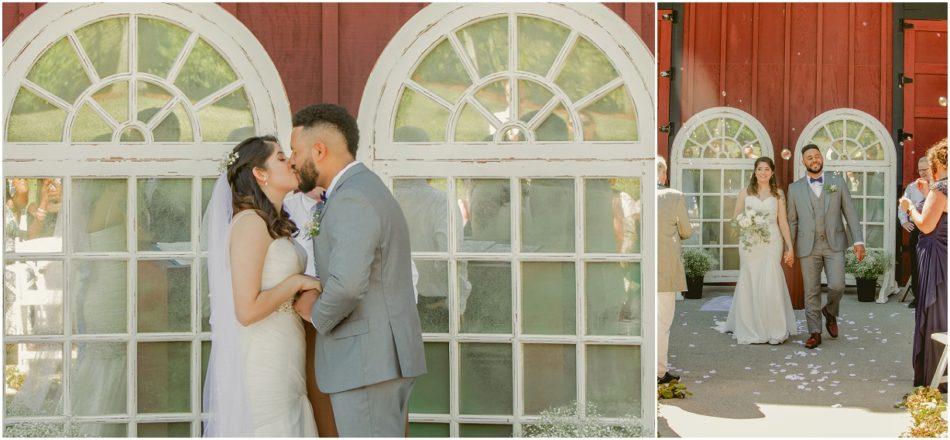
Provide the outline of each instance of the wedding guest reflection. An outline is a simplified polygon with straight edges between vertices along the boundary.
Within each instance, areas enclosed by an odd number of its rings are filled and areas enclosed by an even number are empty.
[[[925,196],[925,200],[915,205],[911,199],[905,197],[900,200],[900,206],[920,231],[920,236],[917,244],[919,284],[919,295],[915,315],[915,328],[913,350],[914,386],[929,386],[935,375],[943,375],[944,371],[935,371],[944,346],[931,339],[933,333],[947,332],[947,139],[944,138],[929,149],[927,155],[934,180],[932,184],[923,178],[917,180],[917,188]],[[941,392],[946,392],[946,382],[940,385]]]

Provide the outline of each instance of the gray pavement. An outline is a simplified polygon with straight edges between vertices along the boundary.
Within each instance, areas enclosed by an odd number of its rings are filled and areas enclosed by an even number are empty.
[[[670,341],[671,372],[680,376],[693,395],[686,399],[660,400],[658,431],[660,436],[729,436],[828,436],[895,437],[909,428],[910,419],[905,410],[893,408],[912,387],[911,353],[914,319],[913,310],[893,296],[884,304],[858,302],[853,288],[849,288],[842,300],[838,339],[832,340],[824,332],[822,345],[815,350],[805,349],[804,311],[795,311],[801,333],[780,345],[737,345],[730,334],[722,334],[713,329],[716,322],[725,320],[727,312],[699,311],[702,305],[717,296],[731,295],[733,287],[706,287],[703,299],[677,301]]]

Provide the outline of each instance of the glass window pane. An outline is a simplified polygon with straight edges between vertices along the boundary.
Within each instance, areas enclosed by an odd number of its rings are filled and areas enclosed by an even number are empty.
[[[125,143],[140,143],[145,141],[144,134],[138,129],[134,127],[129,127],[124,130],[120,136],[120,142]]]
[[[121,123],[130,120],[129,113],[129,83],[126,81],[117,81],[105,86],[94,93],[92,97],[116,122]]]
[[[737,228],[735,228],[731,222],[723,222],[723,226],[722,243],[727,244],[737,245],[738,243],[739,232]]]
[[[190,33],[182,28],[160,19],[139,17],[137,31],[138,71],[153,74],[163,78],[167,76],[173,64],[178,57]]]
[[[867,175],[867,190],[868,194],[878,194],[883,195],[885,186],[885,173],[879,172],[868,172]]]
[[[393,186],[394,196],[399,203],[406,218],[410,234],[411,248],[413,252],[446,252],[448,237],[448,210],[447,181],[443,179],[394,179]]]
[[[702,225],[702,236],[703,244],[710,244],[714,245],[720,243],[720,222],[704,222]]]
[[[175,84],[193,103],[197,102],[237,80],[237,76],[233,71],[225,58],[213,47],[202,38],[199,38],[192,49],[187,60],[175,80]]]
[[[207,258],[200,258],[199,291],[199,297],[201,300],[201,332],[211,332],[210,321],[210,293],[208,277]]]
[[[685,169],[682,174],[683,178],[682,187],[682,191],[685,193],[700,193],[700,181],[701,171],[693,169]]]
[[[75,415],[96,415],[127,414],[127,344],[123,342],[79,342],[73,344],[71,352],[70,391],[72,410]]]
[[[183,252],[191,250],[191,216],[192,184],[191,179],[144,178],[137,180],[137,226],[138,250],[143,251]]]
[[[5,374],[4,411],[7,416],[38,416],[61,415],[63,410],[62,370],[63,362],[62,343],[20,343],[18,344],[5,344]]]
[[[518,70],[535,73],[542,76],[546,76],[553,63],[567,39],[570,30],[552,21],[531,17],[519,16],[517,25],[518,31]]]
[[[462,63],[448,39],[444,39],[436,47],[425,56],[412,75],[412,80],[420,85],[436,94],[452,104],[457,103],[459,98],[470,85],[471,80]]]
[[[867,246],[870,248],[877,248],[879,249],[884,247],[884,225],[868,225],[866,228],[866,236]]]
[[[702,191],[705,193],[721,193],[721,184],[722,170],[703,170],[703,182]]]
[[[691,219],[696,219],[700,218],[699,196],[685,196],[685,200],[688,214]],[[695,233],[691,238],[696,237]]]
[[[193,133],[190,119],[182,104],[177,104],[162,120],[153,130],[153,137],[155,142],[189,142],[193,140]]]
[[[620,86],[580,111],[580,117],[583,124],[585,140],[594,141],[635,141],[639,139],[638,134],[637,113],[632,99],[625,86]]]
[[[70,104],[74,103],[80,94],[91,85],[90,81],[83,68],[77,53],[67,37],[63,37],[43,53],[33,65],[28,75],[27,79]]]
[[[482,21],[468,26],[458,31],[457,36],[468,57],[472,62],[479,74],[483,77],[492,73],[507,70],[509,57],[508,38],[508,17],[502,17]]]
[[[73,429],[78,431],[75,437],[128,437],[128,425],[124,423],[77,423],[73,422]]]
[[[63,292],[64,270],[62,261],[13,261],[7,260],[4,269],[4,335],[63,335]]]
[[[564,63],[556,82],[573,101],[581,99],[613,79],[617,78],[618,74],[609,60],[600,49],[584,37],[579,37]]]
[[[460,298],[459,310],[460,318],[460,332],[465,333],[511,333],[511,267],[509,262],[494,262],[466,261],[468,280],[463,279],[460,275],[458,282],[460,286],[468,282],[471,287],[469,296]]]
[[[7,127],[6,139],[11,142],[57,142],[62,140],[66,116],[66,112],[45,99],[26,89],[21,87],[14,101]]]
[[[730,194],[737,194],[741,189],[747,185],[747,182],[742,179],[742,170],[724,170],[723,173],[724,183],[723,188],[723,192]]]
[[[142,413],[159,413],[190,412],[191,342],[138,342],[137,380],[138,411]]]
[[[423,423],[411,422],[409,425],[409,437],[435,437],[446,438],[450,436],[450,428],[448,424],[428,423]]]
[[[128,17],[119,17],[101,20],[76,30],[76,35],[83,49],[95,68],[99,77],[103,78],[118,73],[128,72],[129,68],[127,44],[128,38]]]
[[[254,127],[254,120],[246,93],[242,87],[198,111],[198,119],[201,130],[203,141],[216,142],[239,142],[256,134]]]
[[[191,330],[191,259],[180,259],[176,260],[138,260],[137,291],[138,332],[187,332]]]
[[[702,203],[703,219],[721,219],[722,214],[721,205],[721,197],[717,195],[707,196],[702,197]]]
[[[430,98],[410,88],[404,88],[399,104],[395,119],[393,139],[397,142],[440,142],[446,139],[446,126],[449,115],[449,111]]]
[[[571,335],[575,334],[575,271],[574,264],[569,262],[525,262],[522,266],[523,297],[522,304],[522,311],[523,317],[522,326],[524,334],[538,334]]]
[[[489,142],[493,141],[496,129],[480,111],[470,104],[465,104],[459,117],[456,127],[455,140],[459,142]]]
[[[155,437],[171,437],[176,438],[191,437],[191,423],[187,422],[176,422],[174,423],[139,423],[137,426],[137,436],[146,438]]]
[[[866,201],[866,209],[864,219],[865,221],[874,222],[884,222],[885,203],[885,199],[876,199],[868,198]]]
[[[449,390],[450,386],[449,375],[450,369],[449,362],[449,348],[448,343],[440,342],[426,342],[424,346],[428,373],[417,379],[410,396],[409,407],[411,413],[444,414],[448,414],[450,406],[449,401]]]
[[[448,265],[446,261],[440,261],[413,259],[418,273],[418,280],[415,286],[418,294],[417,306],[423,332],[430,333],[448,333],[449,310],[448,305]],[[463,271],[467,268],[463,267],[459,269],[460,287],[460,297],[467,300],[470,289],[467,274]],[[461,262],[459,266],[465,266]]]
[[[205,387],[210,356],[211,350],[211,341],[202,341],[201,345],[201,395],[204,396]],[[201,402],[203,412],[208,410],[204,407],[204,403],[203,398]]]
[[[512,368],[512,347],[508,344],[462,343],[460,347],[460,413],[464,414],[501,415],[511,415],[513,410],[512,405],[512,391],[513,387]]]
[[[462,211],[462,217],[465,221],[463,228],[463,234],[459,235],[458,241],[459,250],[465,252],[511,252],[511,200],[509,179],[458,179],[456,185],[457,199]]]
[[[139,80],[137,83],[136,99],[137,105],[137,120],[147,124],[151,123],[155,115],[171,100],[172,96],[165,88],[156,84],[150,82]]]
[[[201,209],[199,213],[202,219],[203,219],[207,211],[216,181],[216,178],[203,178],[201,181]],[[207,243],[201,242],[200,241],[201,234],[199,234],[199,248],[202,252],[207,250]],[[204,220],[199,220],[199,224]]]
[[[501,438],[512,437],[512,427],[508,425],[468,424],[459,424],[459,431],[460,437],[491,438]]]
[[[123,179],[74,179],[72,188],[74,200],[71,204],[72,209],[71,232],[75,251],[104,252],[127,251],[126,213],[127,201],[127,181]]]
[[[80,108],[73,123],[71,134],[73,142],[111,142],[113,135],[113,127],[103,120],[102,116],[87,103],[84,103]]]
[[[110,260],[73,260],[70,283],[70,293],[72,297],[72,306],[71,311],[73,331],[80,334],[127,333],[127,262]]]
[[[518,81],[519,87],[518,93],[519,107],[518,115],[520,120],[524,122],[528,122],[536,115],[538,111],[548,103],[553,96],[551,91],[537,82],[522,79]]]
[[[639,263],[631,262],[622,263],[587,263],[585,285],[587,316],[587,335],[608,335],[637,336],[641,334],[641,311],[641,271]]]
[[[535,129],[535,137],[537,141],[567,141],[574,139],[574,128],[570,116],[562,103],[559,103],[553,110]],[[530,119],[534,116],[529,113],[526,117]]]
[[[522,225],[521,230],[523,238],[522,252],[573,252],[575,248],[574,189],[574,179],[522,179]]]
[[[721,219],[728,220],[734,217],[735,210],[735,206],[737,202],[737,196],[727,195],[728,196],[723,196],[721,214]]]
[[[6,180],[4,211],[4,248],[6,252],[29,253],[53,253],[62,251],[62,241],[65,216],[59,216],[64,202],[62,178],[34,178],[14,177]]]
[[[545,410],[572,404],[576,399],[576,351],[574,345],[533,344],[523,346],[524,360],[524,413],[531,415],[537,415]]]
[[[635,346],[587,346],[587,403],[595,405],[599,413],[606,417],[638,417],[640,413],[640,397],[641,393],[640,372],[640,348]]]
[[[476,100],[482,104],[487,110],[495,115],[500,120],[504,122],[509,120],[511,91],[508,79],[504,79],[492,82],[478,90],[475,94]]]
[[[602,253],[640,253],[640,223],[641,211],[640,194],[641,190],[639,178],[615,178],[613,179],[589,179],[585,181],[585,248],[587,252]]]

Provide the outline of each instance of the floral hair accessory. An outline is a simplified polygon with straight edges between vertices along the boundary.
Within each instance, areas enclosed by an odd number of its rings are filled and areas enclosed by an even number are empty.
[[[225,155],[220,164],[219,168],[219,172],[224,172],[238,160],[239,156],[239,152],[230,152]]]

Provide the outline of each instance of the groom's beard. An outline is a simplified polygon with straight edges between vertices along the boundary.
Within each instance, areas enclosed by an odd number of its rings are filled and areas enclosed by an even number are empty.
[[[816,168],[808,167],[806,167],[809,173],[818,174],[822,172],[823,168],[823,163],[819,164],[818,164]]]
[[[307,193],[313,190],[317,185],[317,181],[320,173],[312,163],[306,163],[298,170],[299,184],[299,190],[302,192]]]

